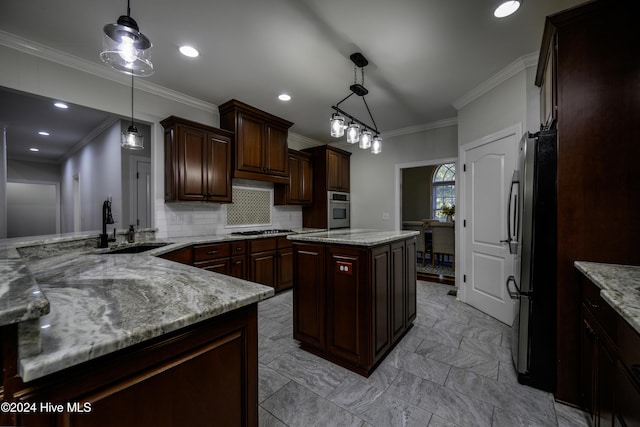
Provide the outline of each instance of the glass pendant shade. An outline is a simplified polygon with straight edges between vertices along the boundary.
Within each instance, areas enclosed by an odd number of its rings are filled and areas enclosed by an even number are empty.
[[[132,125],[128,127],[127,132],[122,134],[121,147],[133,150],[140,150],[144,149],[143,140],[143,135],[139,133],[135,126]]]
[[[369,149],[371,147],[373,135],[371,131],[370,131],[366,129],[360,134],[359,148],[365,149]]]
[[[344,125],[345,121],[344,117],[334,113],[332,116],[330,121],[331,125],[331,136],[337,138],[341,138],[344,134],[344,130],[345,126]]]
[[[359,142],[360,136],[360,126],[356,123],[352,121],[349,125],[347,129],[347,143],[354,144],[358,142]]]
[[[139,31],[137,24],[130,16],[122,16],[118,19],[117,24],[108,24],[104,26],[103,49],[100,55],[101,60],[112,68],[127,74],[144,77],[150,76],[154,74],[153,65],[150,60],[150,53],[152,46],[150,40]]]
[[[371,147],[371,153],[373,154],[377,154],[381,153],[382,149],[382,139],[380,136],[376,135],[373,139]]]

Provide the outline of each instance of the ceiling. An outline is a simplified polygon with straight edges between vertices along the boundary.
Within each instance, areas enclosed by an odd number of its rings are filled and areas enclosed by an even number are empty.
[[[154,45],[151,57],[156,72],[147,81],[217,105],[234,98],[294,122],[293,132],[319,141],[330,142],[329,127],[330,107],[349,94],[355,76],[350,54],[361,51],[367,58],[364,86],[370,91],[366,99],[381,134],[457,117],[454,102],[518,59],[539,50],[545,16],[583,2],[579,0],[526,0],[515,15],[499,20],[492,16],[498,0],[271,0],[267,1],[247,0],[131,0],[131,15]],[[0,30],[101,65],[99,54],[102,47],[102,27],[126,13],[126,1],[74,0],[3,0]],[[370,124],[363,102],[355,95],[341,105],[345,111]],[[199,48],[200,56],[194,59],[183,57],[176,48],[184,43]],[[27,121],[33,126],[47,116],[46,112],[35,114],[32,108]],[[276,96],[284,91],[293,97],[289,102],[279,101]],[[7,114],[7,108],[0,106],[0,113]]]

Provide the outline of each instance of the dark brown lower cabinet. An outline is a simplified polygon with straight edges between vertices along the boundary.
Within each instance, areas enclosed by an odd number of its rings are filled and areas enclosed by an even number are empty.
[[[415,252],[415,237],[370,248],[330,244],[315,244],[293,242],[293,265],[294,338],[302,343],[300,347],[365,376],[369,376],[378,364],[411,327],[415,315],[416,281],[415,266],[408,268],[411,263],[407,262],[406,255]]]
[[[151,340],[23,385],[16,395],[18,401],[62,403],[66,411],[61,414],[39,412],[21,415],[16,424],[27,427],[54,426],[86,427],[137,426],[171,427],[178,426],[257,426],[257,305],[254,304],[155,339]],[[90,404],[90,412],[69,412],[67,404],[79,403],[79,408],[89,408],[84,403]]]
[[[582,304],[581,363],[580,387],[583,408],[590,414],[592,427],[627,426],[640,426],[640,336],[600,295],[600,289],[583,275],[580,280],[581,284]]]

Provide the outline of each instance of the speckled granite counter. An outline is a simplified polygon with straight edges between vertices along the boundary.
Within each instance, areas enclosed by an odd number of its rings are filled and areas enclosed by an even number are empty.
[[[78,255],[73,254],[47,258],[32,262],[29,267],[51,304],[50,313],[40,318],[42,352],[35,356],[20,359],[20,375],[26,382],[131,345],[224,313],[272,296],[274,292],[272,288],[251,282],[213,273],[144,254],[112,255]]]
[[[386,231],[366,229],[337,229],[333,230],[303,234],[297,234],[286,236],[289,240],[305,242],[312,242],[330,244],[338,244],[367,247],[371,247],[394,241],[399,240],[418,235],[418,231],[403,230],[399,231]]]
[[[153,256],[195,244],[277,236],[273,235],[252,236],[220,235],[166,239],[167,245],[139,254],[116,255],[104,253],[110,250],[94,248],[95,234],[32,239],[27,241],[0,241],[0,326],[12,323],[29,324],[38,332],[38,351],[19,351],[19,375],[27,382],[126,347],[265,299],[275,294],[270,287],[176,263]],[[319,231],[314,229],[295,230],[301,233]],[[20,340],[24,327],[18,332]]]
[[[575,267],[593,282],[597,286],[601,289],[601,297],[613,308],[640,334],[640,266],[635,266],[608,264],[580,261],[575,261]]]

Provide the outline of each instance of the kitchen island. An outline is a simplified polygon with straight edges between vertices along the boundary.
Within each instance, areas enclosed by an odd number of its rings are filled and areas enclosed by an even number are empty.
[[[1,248],[3,276],[1,282],[0,309],[3,375],[2,400],[14,402],[2,415],[1,424],[29,426],[53,425],[94,426],[132,425],[174,426],[179,425],[257,425],[257,303],[273,295],[273,289],[256,283],[207,271],[153,256],[186,245],[186,240],[141,254],[116,254],[89,246],[80,237],[62,241],[54,248],[49,245]]]
[[[301,342],[301,348],[342,366],[364,376],[369,376],[412,326],[416,313],[416,241],[417,231],[386,231],[359,229],[340,229],[315,233],[287,236],[293,241],[294,267],[293,295],[294,327],[294,338]]]

